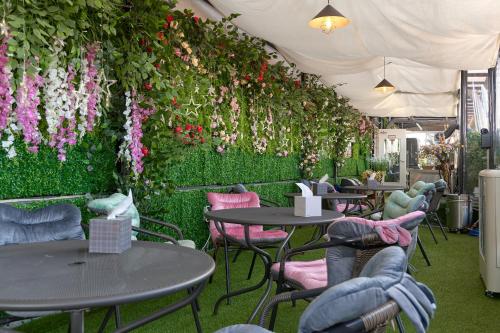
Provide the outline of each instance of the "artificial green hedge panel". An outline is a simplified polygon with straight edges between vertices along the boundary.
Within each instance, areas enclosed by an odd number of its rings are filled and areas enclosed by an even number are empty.
[[[240,150],[231,150],[222,154],[212,151],[206,151],[199,149],[193,149],[187,154],[185,160],[174,167],[169,173],[169,177],[177,187],[189,186],[212,185],[224,185],[240,183],[260,183],[291,180],[300,179],[299,158],[295,155],[284,158],[268,154],[260,155]]]
[[[115,153],[113,147],[87,141],[68,151],[67,161],[62,163],[57,160],[57,152],[44,145],[40,147],[40,151],[36,154],[28,153],[25,148],[23,142],[16,142],[16,149],[18,156],[13,160],[9,160],[4,153],[0,153],[0,199],[21,198],[56,195],[69,195],[91,193],[106,193],[113,190],[115,183],[112,175],[115,168]]]

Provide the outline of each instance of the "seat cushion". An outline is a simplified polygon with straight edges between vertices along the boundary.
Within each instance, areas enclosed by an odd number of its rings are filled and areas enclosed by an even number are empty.
[[[262,230],[260,226],[252,226],[257,228],[250,227],[250,239],[255,243],[272,243],[281,242],[285,240],[288,235],[288,233],[282,230],[277,229],[273,230]],[[240,228],[232,228],[226,229],[226,233],[231,236],[239,240],[245,240],[244,228],[242,227]],[[222,235],[219,234],[217,240],[218,241],[223,240]]]
[[[181,246],[189,248],[196,249],[196,245],[194,241],[190,240],[182,239],[184,240],[178,240],[178,245]],[[168,244],[173,244],[172,242],[168,241],[169,242],[164,242]]]
[[[285,263],[285,280],[289,281],[298,286],[304,289],[310,289],[326,287],[327,285],[327,272],[326,259],[318,259],[320,260],[308,261],[291,261]],[[276,263],[272,265],[271,271],[274,279],[277,280],[279,276],[280,263]]]
[[[236,324],[238,325],[234,325],[217,330],[215,333],[273,333],[261,327],[256,325],[246,324]]]

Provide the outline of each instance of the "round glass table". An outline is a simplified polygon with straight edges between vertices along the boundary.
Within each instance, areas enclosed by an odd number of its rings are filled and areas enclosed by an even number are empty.
[[[278,250],[278,255],[284,250],[286,245],[293,234],[296,227],[303,226],[318,226],[327,225],[338,219],[344,218],[344,214],[330,210],[322,210],[322,216],[306,217],[294,216],[294,208],[274,207],[262,207],[260,208],[240,208],[209,211],[205,213],[205,217],[209,220],[213,220],[218,231],[231,242],[238,244],[255,252],[263,261],[265,268],[265,272],[263,277],[260,282],[253,286],[234,291],[224,295],[218,299],[214,307],[214,313],[217,313],[217,309],[223,300],[239,295],[256,290],[267,284],[264,294],[262,295],[247,322],[250,323],[255,317],[271,291],[272,283],[271,268],[273,260],[270,254],[262,248],[262,244],[254,243],[250,237],[250,226],[257,225],[261,225],[269,227],[291,227],[287,237],[283,242]],[[234,223],[243,225],[244,229],[244,239],[240,239],[230,236],[225,232],[224,223]]]
[[[88,253],[88,241],[74,240],[0,246],[0,266],[2,270],[0,277],[0,309],[11,311],[32,311],[65,310],[70,312],[71,332],[84,332],[84,309],[95,307],[107,307],[164,296],[183,290],[188,290],[188,296],[148,316],[118,328],[117,332],[127,332],[187,305],[195,306],[196,299],[215,268],[214,260],[205,253],[181,246],[150,242],[134,241],[131,248],[120,254],[106,254]],[[196,329],[201,330],[195,313]]]

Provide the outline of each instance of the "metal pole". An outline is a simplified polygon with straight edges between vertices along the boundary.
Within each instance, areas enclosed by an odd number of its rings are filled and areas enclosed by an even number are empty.
[[[460,194],[464,193],[465,189],[466,169],[466,154],[467,136],[466,138],[467,130],[467,71],[461,71],[460,103],[460,108],[459,127],[460,137],[459,160],[457,171],[458,182],[458,193]]]
[[[488,72],[488,90],[489,112],[489,123],[491,139],[492,144],[489,150],[488,167],[490,169],[495,169],[496,167],[495,152],[498,144],[497,139],[496,116],[496,66],[489,69]]]

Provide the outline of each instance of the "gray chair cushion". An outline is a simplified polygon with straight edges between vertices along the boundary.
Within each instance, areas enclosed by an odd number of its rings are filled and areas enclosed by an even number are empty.
[[[79,239],[86,239],[81,225],[81,212],[76,206],[67,204],[54,205],[31,211],[16,208],[7,204],[0,204],[0,245],[23,243],[41,242],[58,240]]]

